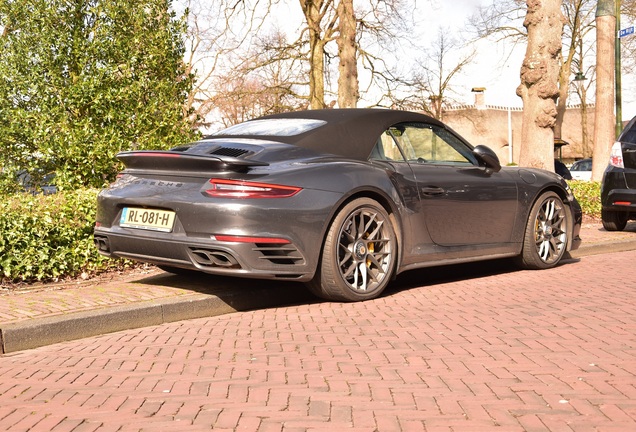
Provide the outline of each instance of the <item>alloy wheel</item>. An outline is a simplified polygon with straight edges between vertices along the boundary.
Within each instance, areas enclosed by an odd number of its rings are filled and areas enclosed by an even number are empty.
[[[557,262],[563,254],[564,250],[567,246],[567,234],[566,229],[567,225],[566,218],[566,213],[562,201],[556,197],[548,197],[541,205],[535,220],[535,239],[536,251],[541,261],[547,264],[552,264]]]
[[[381,213],[371,207],[361,207],[350,213],[341,226],[338,238],[338,266],[341,277],[353,290],[363,292],[372,291],[383,282],[389,273],[392,262],[393,246],[390,233],[390,224]]]

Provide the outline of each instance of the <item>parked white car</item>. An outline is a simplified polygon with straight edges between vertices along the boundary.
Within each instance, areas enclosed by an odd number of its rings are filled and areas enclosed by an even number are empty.
[[[574,162],[570,169],[569,169],[573,179],[576,180],[583,180],[587,181],[591,180],[592,168],[592,158],[587,158]]]

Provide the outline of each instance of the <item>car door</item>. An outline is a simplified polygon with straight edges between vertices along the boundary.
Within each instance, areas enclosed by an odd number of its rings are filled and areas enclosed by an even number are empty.
[[[378,139],[376,145],[369,156],[369,160],[385,168],[403,204],[404,208],[401,214],[401,220],[403,227],[402,243],[405,253],[402,259],[404,266],[419,262],[418,255],[421,255],[421,245],[434,245],[420,216],[421,202],[417,182],[411,166],[406,160],[403,151],[399,148],[391,131],[387,129]]]
[[[421,123],[404,123],[391,128],[390,132],[404,153],[416,179],[420,200],[420,208],[418,214],[421,226],[425,227],[434,243],[441,246],[501,245],[510,242],[517,217],[517,189],[515,181],[504,171],[494,172],[479,165],[471,149],[463,140],[447,129],[440,126]]]

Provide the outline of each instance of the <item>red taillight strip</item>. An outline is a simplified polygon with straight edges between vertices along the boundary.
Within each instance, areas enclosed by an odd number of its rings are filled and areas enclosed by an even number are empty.
[[[212,186],[210,189],[206,189],[205,193],[212,197],[237,198],[284,198],[291,197],[303,189],[299,187],[264,183],[235,180],[219,179],[210,179],[209,182]]]
[[[143,151],[139,151],[134,153],[134,156],[148,156],[157,157],[174,158],[178,158],[182,156],[181,154],[172,153],[166,152],[161,152]]]
[[[613,203],[614,205],[623,206],[630,206],[632,203],[628,201],[617,201]]]
[[[282,238],[262,237],[243,236],[227,235],[214,235],[214,238],[219,241],[226,242],[254,243],[277,244],[287,244],[291,242],[286,239]]]

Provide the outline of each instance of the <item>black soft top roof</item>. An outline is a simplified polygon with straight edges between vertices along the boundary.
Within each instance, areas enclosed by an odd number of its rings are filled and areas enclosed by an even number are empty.
[[[329,153],[352,159],[365,160],[369,155],[379,136],[392,125],[405,122],[421,122],[445,127],[442,123],[435,119],[421,113],[384,109],[326,109],[324,110],[312,110],[291,112],[266,116],[253,120],[274,119],[287,119],[291,118],[324,120],[326,124],[298,135],[286,136],[241,135],[240,138],[246,138],[265,139],[294,145],[322,153]],[[217,138],[232,137],[232,135],[215,135],[208,138]]]

